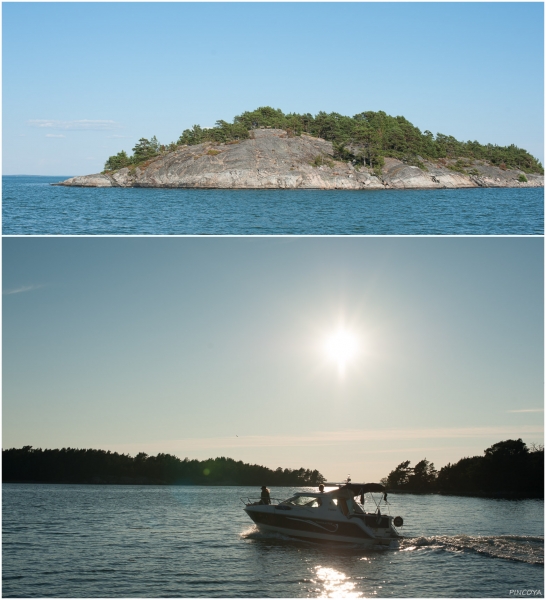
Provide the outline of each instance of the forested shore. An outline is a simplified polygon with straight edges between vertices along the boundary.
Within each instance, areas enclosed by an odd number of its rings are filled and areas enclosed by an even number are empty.
[[[139,453],[134,457],[104,450],[67,448],[42,450],[26,446],[19,449],[12,448],[2,452],[2,479],[4,483],[15,482],[58,483],[198,485],[233,485],[316,486],[326,480],[317,470],[279,468],[273,470],[266,467],[222,457],[200,461],[186,458],[182,460],[174,455],[160,453],[155,456]]]
[[[401,462],[382,482],[393,492],[422,493],[438,493],[458,495],[513,498],[522,498],[527,497],[544,498],[544,447],[532,445],[529,449],[522,439],[498,442],[485,450],[483,456],[466,457],[453,464],[449,463],[438,471],[434,468],[434,464],[425,458],[412,467],[410,461]]]
[[[141,452],[135,456],[102,450],[65,448],[41,450],[26,446],[19,449],[14,448],[2,451],[2,479],[4,483],[24,482],[41,483],[199,485],[300,486],[317,486],[326,480],[318,470],[278,468],[274,470],[266,467],[222,457],[200,461],[161,453],[151,457]],[[400,463],[382,482],[390,492],[427,493],[495,497],[544,497],[544,450],[542,446],[527,446],[522,439],[498,442],[485,450],[483,456],[466,457],[437,471],[433,463],[425,458],[412,467],[409,460]]]

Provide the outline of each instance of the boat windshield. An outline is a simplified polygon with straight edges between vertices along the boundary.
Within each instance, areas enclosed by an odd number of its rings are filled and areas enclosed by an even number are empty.
[[[344,515],[351,514],[365,514],[361,507],[356,500],[346,499],[341,498],[339,499],[334,498],[332,501],[334,505],[339,506]]]
[[[350,513],[355,514],[364,514],[364,512],[360,506],[356,501],[357,500],[350,500],[350,498],[347,502],[348,508]]]
[[[297,506],[305,506],[315,508],[321,506],[322,503],[320,498],[309,496],[296,496],[284,501],[283,504],[291,504]]]

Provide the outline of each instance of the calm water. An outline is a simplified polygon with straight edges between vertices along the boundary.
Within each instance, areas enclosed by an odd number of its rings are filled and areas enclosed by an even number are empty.
[[[391,514],[404,516],[405,524],[402,531],[406,538],[398,548],[378,551],[333,548],[293,541],[279,536],[259,534],[242,509],[240,496],[257,495],[257,488],[225,487],[99,486],[3,484],[3,519],[2,568],[4,596],[197,597],[508,597],[511,589],[544,590],[543,500],[514,501],[432,496],[390,495]],[[272,489],[272,496],[288,497],[295,489]]]
[[[542,188],[522,189],[414,190],[322,191],[318,190],[195,190],[173,189],[94,189],[53,187],[49,185],[67,177],[41,177],[5,176],[3,180],[3,234],[113,234],[117,235],[144,234],[263,234],[352,234],[356,235],[455,234],[483,235],[494,234],[542,235],[544,230],[544,192]]]

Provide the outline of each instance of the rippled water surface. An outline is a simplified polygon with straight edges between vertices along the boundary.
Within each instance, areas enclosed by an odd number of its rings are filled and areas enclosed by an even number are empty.
[[[259,534],[244,512],[239,498],[258,494],[258,489],[238,487],[160,486],[100,486],[3,484],[3,515],[2,568],[4,596],[189,597],[510,597],[510,590],[543,590],[544,565],[543,500],[514,501],[438,496],[389,495],[391,514],[404,516],[404,539],[398,548],[374,551],[309,544],[274,535]],[[295,489],[272,488],[273,497],[289,497]]]
[[[327,191],[323,190],[221,190],[118,188],[101,189],[52,187],[50,183],[60,181],[67,177],[39,177],[5,176],[3,180],[3,234],[110,234],[114,235],[149,234],[231,234],[235,235],[256,234],[350,234],[354,235],[459,234],[482,235],[493,234],[543,235],[544,193],[543,188],[512,189]]]

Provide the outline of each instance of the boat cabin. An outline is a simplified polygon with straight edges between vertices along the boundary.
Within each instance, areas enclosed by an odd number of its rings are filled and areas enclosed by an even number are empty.
[[[357,503],[353,495],[350,491],[337,489],[329,492],[317,493],[308,492],[298,493],[292,497],[280,503],[282,505],[320,509],[332,511],[339,511],[346,516],[356,514],[365,515],[364,511],[361,506]]]

